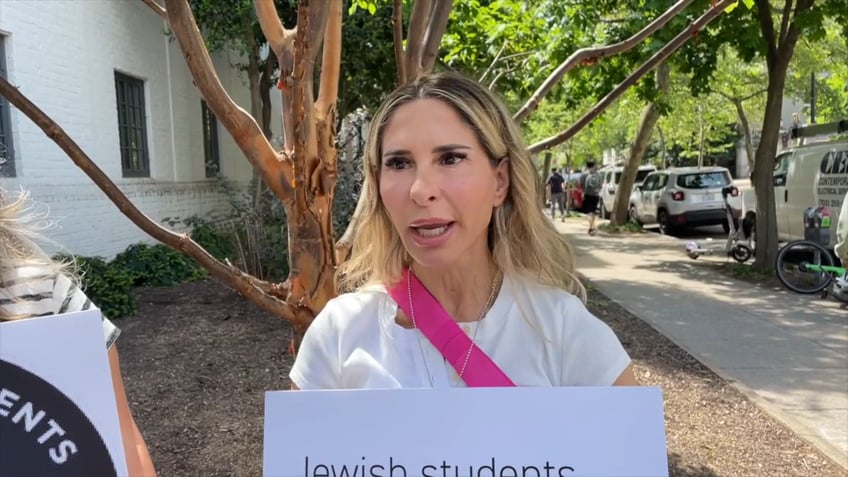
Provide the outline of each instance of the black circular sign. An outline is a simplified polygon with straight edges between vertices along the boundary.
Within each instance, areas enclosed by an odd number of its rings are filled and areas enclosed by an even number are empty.
[[[117,477],[115,467],[105,443],[93,424],[74,402],[57,388],[40,377],[14,364],[0,360],[0,477]]]

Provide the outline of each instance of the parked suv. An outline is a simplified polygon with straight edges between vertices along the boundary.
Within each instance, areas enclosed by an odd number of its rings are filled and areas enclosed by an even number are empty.
[[[729,170],[723,167],[712,166],[708,167],[691,167],[675,168],[654,172],[648,175],[641,186],[637,187],[631,196],[630,217],[634,222],[645,224],[658,224],[662,234],[670,234],[682,228],[698,226],[722,225],[727,233],[729,228],[721,192],[722,188],[733,183]],[[741,215],[741,203],[738,190],[734,185],[729,201],[733,210],[733,215],[737,220]]]
[[[605,219],[611,216],[615,201],[615,197],[624,169],[622,166],[607,166],[599,170],[603,178],[603,185],[600,193],[599,208],[600,216]],[[655,166],[651,165],[640,165],[634,183],[634,188],[642,183],[648,174],[657,170]]]

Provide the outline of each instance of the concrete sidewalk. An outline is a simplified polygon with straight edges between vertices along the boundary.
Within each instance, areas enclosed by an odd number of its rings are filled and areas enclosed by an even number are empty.
[[[599,291],[651,325],[722,377],[731,381],[766,411],[848,469],[848,311],[834,301],[799,295],[779,288],[757,287],[749,283],[729,278],[688,258],[682,250],[687,239],[677,239],[652,233],[623,235],[587,235],[585,218],[573,218],[564,223],[556,221],[557,228],[568,236],[577,257],[577,270]],[[727,262],[728,257],[700,257],[697,262],[710,261]]]

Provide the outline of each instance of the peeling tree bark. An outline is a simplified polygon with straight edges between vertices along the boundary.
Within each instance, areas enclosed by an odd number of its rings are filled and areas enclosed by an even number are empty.
[[[164,244],[191,257],[217,280],[237,291],[264,310],[294,322],[295,318],[290,307],[277,297],[284,296],[287,291],[284,286],[267,283],[244,273],[231,265],[220,262],[202,248],[186,234],[179,234],[161,226],[141,212],[67,134],[64,130],[29,100],[16,88],[0,76],[0,94],[35,123],[49,138],[53,140],[116,206],[120,211],[142,230],[152,237]]]
[[[260,23],[268,38],[274,38],[273,47],[281,67],[281,90],[285,104],[284,119],[286,126],[285,155],[293,160],[294,174],[291,184],[293,191],[291,203],[284,203],[289,230],[289,277],[290,291],[287,301],[295,310],[293,349],[296,353],[304,333],[314,317],[336,293],[335,276],[336,260],[332,226],[332,202],[337,172],[337,152],[335,145],[336,106],[340,68],[342,11],[342,0],[299,0],[297,27],[294,31],[284,31],[271,1],[257,1],[257,12],[263,19]],[[322,51],[321,76],[316,100],[313,81],[318,54]]]
[[[288,161],[282,160],[275,152],[252,116],[233,101],[220,83],[204,43],[186,0],[166,0],[166,7],[168,22],[181,47],[188,67],[198,88],[215,116],[228,131],[251,164],[276,197],[285,202],[290,200],[292,191],[290,184],[294,173],[292,164]]]
[[[210,107],[236,141],[262,179],[281,201],[288,221],[289,241],[289,277],[281,289],[286,291],[287,318],[291,321],[295,332],[292,348],[296,350],[305,331],[316,315],[336,293],[334,274],[336,262],[334,251],[331,208],[336,176],[335,115],[340,64],[342,0],[300,0],[298,6],[298,26],[288,31],[281,24],[272,0],[256,0],[255,5],[260,24],[279,65],[281,73],[280,88],[283,99],[284,145],[280,153],[273,151],[263,131],[236,106],[218,83],[203,43],[185,0],[168,0],[167,9],[169,22],[179,42],[197,85]],[[316,101],[313,80],[318,54],[323,51],[321,78]]]

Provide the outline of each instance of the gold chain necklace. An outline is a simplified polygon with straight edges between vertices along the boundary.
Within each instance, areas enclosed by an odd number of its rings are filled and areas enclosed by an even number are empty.
[[[477,335],[483,319],[491,307],[495,298],[497,287],[501,273],[498,269],[493,278],[491,284],[490,293],[485,303],[477,320],[477,325],[470,344],[465,356],[463,364],[459,373],[459,377],[462,378],[469,360],[476,341]],[[411,279],[407,280],[409,308],[410,308],[411,320],[414,328],[417,328],[412,294]],[[433,384],[432,375],[427,364],[427,360],[421,347],[422,357],[431,382],[431,387]],[[410,266],[409,273],[414,273]],[[420,338],[419,340],[419,346],[421,346]]]

